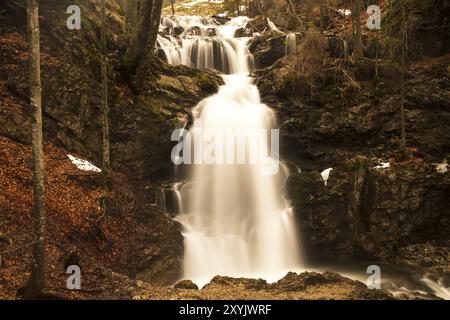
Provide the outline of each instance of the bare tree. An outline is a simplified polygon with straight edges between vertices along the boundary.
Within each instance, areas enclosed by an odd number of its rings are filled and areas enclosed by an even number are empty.
[[[324,13],[325,15],[325,0],[320,0],[320,31],[323,33],[325,29],[325,18]]]
[[[175,15],[174,0],[171,0],[171,3],[172,15]]]
[[[292,1],[293,0],[287,0],[288,4],[293,15],[297,20],[298,21],[300,26],[301,26],[302,29],[304,25],[303,26],[303,21],[301,19],[297,14],[295,7]]]
[[[33,262],[31,276],[26,285],[23,292],[24,298],[36,298],[41,294],[45,283],[45,262],[46,264],[45,254],[46,218],[44,196],[44,159],[43,144],[42,121],[41,89],[40,64],[40,40],[39,17],[39,7],[38,0],[28,0],[28,18],[29,64],[30,98],[30,105],[33,113],[32,120],[32,143],[33,165],[33,185],[34,207],[35,238],[33,248]]]
[[[138,14],[139,8],[137,7],[141,4],[139,4],[139,0],[126,0],[125,3],[125,20],[128,27],[131,28],[135,27],[138,22]]]
[[[145,48],[147,44],[152,27],[152,20],[154,4],[156,0],[145,0],[144,2],[137,32],[133,35],[133,39],[130,47],[127,51],[124,58],[125,63],[129,69],[133,69],[137,67],[144,53]]]
[[[361,12],[361,0],[354,0],[353,16],[354,26],[354,35],[355,49],[354,53],[355,57],[361,57],[363,54],[363,48],[361,34],[361,22],[360,18]]]
[[[107,204],[109,192],[110,166],[110,157],[109,124],[109,116],[108,93],[108,68],[107,51],[106,28],[107,21],[106,0],[102,0],[101,23],[101,66],[102,88],[101,106],[102,122],[102,174],[104,190],[104,194],[102,206],[103,213],[106,213],[107,209]]]
[[[151,62],[153,56],[159,28],[161,17],[163,2],[163,0],[145,0],[143,6],[143,8],[138,28],[133,37],[131,45],[125,54],[123,61],[125,67],[129,72],[137,75],[137,88],[139,91],[143,84],[147,67]]]
[[[401,66],[401,123],[401,149],[403,158],[406,159],[409,157],[406,144],[405,116],[406,89],[406,66],[407,44],[407,25],[405,4],[402,0],[401,7],[402,22],[401,31],[401,56],[400,60]]]

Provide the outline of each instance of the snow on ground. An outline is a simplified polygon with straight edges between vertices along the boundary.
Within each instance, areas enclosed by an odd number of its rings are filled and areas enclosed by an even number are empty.
[[[334,168],[329,168],[325,170],[321,173],[322,178],[326,187],[327,184],[327,180],[328,181],[330,173],[333,169]]]
[[[79,169],[83,171],[101,172],[101,169],[100,169],[92,164],[86,160],[83,160],[75,157],[69,154],[68,157],[75,166]]]
[[[385,169],[390,168],[390,163],[388,162],[384,162],[386,163],[380,163],[382,164],[374,167],[376,169]]]
[[[347,9],[338,9],[338,11],[341,15],[346,16],[348,16],[352,14],[352,11]]]
[[[196,5],[201,3],[205,3],[209,2],[210,3],[223,3],[223,0],[195,0],[190,2],[182,4],[183,7],[192,7]]]
[[[443,174],[448,172],[448,164],[446,160],[441,163],[437,164],[436,165],[436,170],[438,173],[442,173]]]

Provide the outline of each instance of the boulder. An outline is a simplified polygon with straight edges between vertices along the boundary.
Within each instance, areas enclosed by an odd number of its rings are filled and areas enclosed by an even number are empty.
[[[175,284],[174,288],[178,289],[195,290],[199,290],[198,286],[190,280],[183,280]]]

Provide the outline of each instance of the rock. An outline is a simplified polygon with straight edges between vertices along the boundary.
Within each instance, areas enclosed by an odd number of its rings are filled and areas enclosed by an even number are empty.
[[[183,27],[179,26],[177,26],[173,28],[173,32],[175,36],[181,35],[184,31],[185,31]]]
[[[202,289],[198,294],[216,298],[219,297],[230,299],[238,297],[252,299],[393,299],[392,295],[380,290],[371,290],[363,283],[346,278],[336,273],[330,272],[321,273],[311,272],[306,272],[299,274],[291,272],[275,283],[269,284],[264,280],[260,279],[235,278],[220,276],[216,276],[206,285]]]
[[[351,256],[375,257],[386,259],[397,254],[396,248],[415,239],[445,239],[450,223],[450,214],[443,199],[450,197],[450,177],[440,177],[431,164],[392,164],[388,169],[374,169],[374,163],[365,158],[357,157],[334,167],[326,188],[315,173],[305,173],[292,175],[288,181],[288,189],[295,205],[305,247],[312,254],[337,258]]]
[[[333,58],[340,58],[345,56],[345,43],[343,39],[339,37],[335,36],[332,36],[328,37],[328,46],[327,50],[330,57]]]
[[[247,290],[262,290],[266,289],[268,285],[266,280],[262,279],[235,278],[224,276],[216,276],[203,288],[207,289],[218,285],[220,286],[235,287],[239,287],[243,288]]]
[[[236,38],[243,37],[251,37],[253,34],[251,30],[247,28],[240,28],[238,29],[237,29],[234,35]]]
[[[172,166],[170,155],[173,144],[170,137],[174,129],[182,128],[191,115],[191,109],[201,100],[217,90],[222,81],[216,72],[194,70],[184,67],[171,67],[157,59],[149,66],[143,92],[136,94],[132,84],[134,79],[123,80],[127,77],[120,59],[121,46],[126,44],[117,39],[117,35],[125,33],[124,26],[111,23],[107,33],[111,52],[110,58],[111,70],[109,77],[110,129],[111,165],[114,170],[123,172],[133,178],[142,179],[151,177],[152,179],[167,178],[170,174]],[[76,35],[67,37],[66,26],[62,25],[55,28],[41,28],[42,36],[48,43],[42,47],[43,62],[42,67],[43,101],[45,101],[44,122],[45,138],[65,148],[70,152],[79,154],[98,166],[101,162],[101,125],[99,108],[101,96],[98,94],[101,82],[99,77],[98,48],[93,44],[98,43],[96,30],[89,29],[98,27],[97,11],[93,8],[84,17],[85,21],[89,21],[90,28],[84,28]],[[3,34],[15,35],[15,46],[0,42],[0,55],[9,59],[0,65],[1,79],[8,79],[8,85],[3,87],[1,94],[12,98],[7,107],[2,104],[0,108],[0,134],[24,143],[30,143],[29,128],[30,124],[27,108],[27,70],[20,56],[27,53],[26,36],[20,33],[23,25],[16,21],[6,21]],[[65,10],[55,10],[52,4],[43,4],[40,9],[49,18],[44,21],[66,19]],[[23,5],[15,2],[10,5],[14,8]],[[88,1],[79,5],[90,5]],[[62,46],[59,38],[63,39]]]
[[[268,32],[260,36],[255,37],[250,41],[249,46],[249,50],[254,55],[255,65],[257,69],[263,69],[272,65],[281,58],[285,56],[285,41],[286,35]]]
[[[183,280],[175,284],[174,288],[178,289],[195,290],[199,290],[198,286],[190,280]]]

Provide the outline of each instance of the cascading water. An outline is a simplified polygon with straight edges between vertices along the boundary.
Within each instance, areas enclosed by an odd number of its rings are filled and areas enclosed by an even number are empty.
[[[286,168],[282,163],[280,172],[276,175],[263,175],[268,165],[254,162],[232,164],[228,163],[230,157],[227,153],[221,155],[224,164],[210,164],[194,160],[202,159],[202,149],[208,150],[209,142],[204,135],[209,129],[226,136],[230,131],[235,133],[223,141],[223,145],[243,143],[245,152],[251,154],[254,146],[258,144],[257,153],[269,154],[272,148],[266,141],[260,145],[246,130],[269,130],[276,127],[276,119],[271,109],[261,103],[258,90],[249,75],[253,67],[253,58],[247,49],[248,38],[238,36],[243,34],[248,35],[249,31],[245,29],[249,19],[245,17],[234,18],[224,25],[212,18],[180,16],[170,16],[162,19],[158,41],[158,48],[169,64],[184,65],[200,69],[213,68],[224,73],[224,83],[218,93],[200,102],[193,112],[194,121],[188,135],[193,137],[200,136],[200,152],[195,138],[187,145],[193,145],[194,165],[176,167],[176,175],[188,168],[188,181],[176,183],[157,192],[156,204],[171,214],[176,214],[176,219],[183,225],[185,242],[184,272],[183,277],[203,285],[216,275],[225,275],[239,277],[264,278],[269,281],[274,281],[284,276],[287,271],[314,271],[337,270],[347,277],[365,282],[367,278],[366,266],[353,265],[340,267],[334,265],[300,268],[302,260],[300,253],[293,214],[288,201],[282,196],[288,173]],[[408,272],[401,276],[396,272],[384,271],[383,287],[398,297],[422,298],[432,294],[449,300],[449,286],[443,280],[427,276],[411,281]],[[296,54],[296,36],[292,33],[286,35],[286,54]],[[180,141],[185,139],[184,131],[175,135]],[[172,158],[177,161],[185,157],[184,152]],[[280,32],[272,22],[268,21],[271,30]]]
[[[295,55],[297,52],[297,37],[295,33],[289,33],[286,35],[285,46],[285,55]]]
[[[249,19],[245,17],[235,18],[225,25],[222,25],[213,18],[182,16],[172,16],[170,17],[163,17],[160,28],[160,32],[166,36],[159,35],[157,41],[158,46],[162,51],[169,64],[176,65],[184,65],[199,69],[204,69],[209,68],[218,70],[228,74],[244,73],[248,66],[253,67],[253,57],[248,53],[247,44],[248,38],[235,38],[235,31],[244,26],[248,23]]]
[[[207,149],[208,141],[204,133],[212,130],[220,136],[232,137],[222,145],[233,145],[221,157],[228,159],[222,163],[206,164],[200,161],[188,167],[190,183],[176,187],[178,206],[181,210],[176,218],[183,224],[185,241],[184,278],[192,279],[199,284],[204,284],[217,275],[260,277],[276,281],[288,272],[299,268],[300,257],[294,217],[288,202],[282,195],[287,171],[282,169],[276,174],[262,174],[267,168],[267,163],[251,162],[252,149],[267,156],[272,164],[278,160],[273,158],[274,146],[266,141],[257,144],[250,132],[271,132],[277,122],[273,112],[261,102],[258,90],[249,75],[252,68],[252,57],[247,48],[249,38],[235,37],[236,31],[245,27],[249,20],[245,17],[235,18],[223,25],[210,18],[172,16],[163,18],[160,30],[167,35],[158,37],[158,46],[163,52],[168,62],[175,65],[181,64],[198,68],[214,68],[228,74],[223,76],[225,83],[216,94],[202,101],[194,110],[194,123],[190,131],[191,136],[201,135],[200,146],[194,144],[194,158],[202,157],[202,150]],[[238,157],[235,147],[240,144],[246,146],[239,151],[245,151],[244,161],[236,161]],[[215,150],[215,156],[222,152]]]

